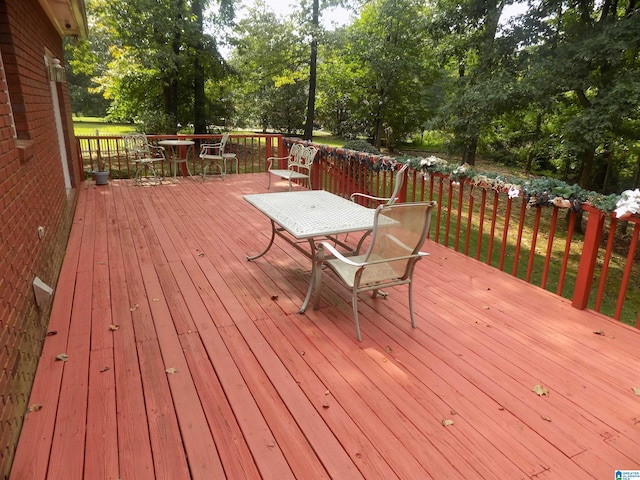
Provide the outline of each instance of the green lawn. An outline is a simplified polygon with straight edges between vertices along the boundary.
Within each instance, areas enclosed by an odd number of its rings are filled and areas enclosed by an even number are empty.
[[[132,124],[127,124],[109,123],[100,118],[92,117],[77,117],[73,117],[75,135],[83,136],[84,135],[119,135],[135,131],[135,126]]]

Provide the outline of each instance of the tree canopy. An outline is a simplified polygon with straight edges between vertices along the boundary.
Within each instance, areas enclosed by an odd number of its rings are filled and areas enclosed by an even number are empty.
[[[108,115],[114,119],[135,121],[148,131],[173,132],[180,128],[201,132],[213,127],[255,128],[310,137],[310,127],[320,127],[344,138],[366,138],[376,146],[393,151],[432,131],[445,140],[444,147],[471,165],[479,153],[533,171],[548,173],[606,193],[638,186],[640,155],[640,14],[636,1],[536,0],[526,4],[509,0],[372,0],[352,6],[357,13],[351,24],[327,31],[319,20],[328,7],[349,2],[305,0],[289,16],[277,15],[261,0],[233,24],[233,1],[187,0],[90,0],[87,5],[92,27],[88,43],[68,47],[73,93],[83,110],[98,108],[82,90],[98,92],[109,101]],[[220,47],[230,31],[230,53],[224,59]],[[516,3],[520,14],[510,17],[504,15]]]

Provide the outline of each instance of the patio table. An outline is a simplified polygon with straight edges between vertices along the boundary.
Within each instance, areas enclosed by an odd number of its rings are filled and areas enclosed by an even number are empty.
[[[158,142],[158,145],[168,147],[169,149],[169,161],[173,164],[174,176],[174,182],[177,176],[177,164],[182,164],[182,175],[185,176],[185,170],[189,177],[193,178],[189,170],[188,165],[189,153],[192,152],[195,142],[190,140],[183,140],[176,139],[172,140],[163,140]],[[185,156],[180,155],[179,150],[186,147]]]
[[[253,256],[246,256],[249,261],[254,260],[264,255],[272,247],[276,234],[312,259],[312,268],[310,284],[304,301],[299,311],[303,314],[310,300],[315,272],[316,238],[328,238],[345,248],[354,251],[349,246],[337,239],[337,235],[353,232],[373,230],[375,210],[368,208],[326,191],[320,190],[307,190],[303,191],[269,193],[244,195],[244,199],[270,219],[271,225],[271,235],[269,243],[263,251]],[[309,250],[302,248],[299,243],[304,240],[308,240]],[[355,249],[356,253],[361,245],[361,241]]]

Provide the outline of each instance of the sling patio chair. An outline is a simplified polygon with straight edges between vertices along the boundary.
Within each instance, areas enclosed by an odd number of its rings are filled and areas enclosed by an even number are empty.
[[[428,254],[420,251],[428,235],[434,202],[420,202],[418,203],[401,203],[390,205],[381,205],[376,209],[371,242],[366,253],[362,255],[346,257],[337,250],[331,243],[323,241],[318,244],[313,279],[315,292],[314,309],[318,308],[321,294],[323,271],[323,267],[328,267],[327,271],[332,271],[338,279],[352,290],[352,306],[357,338],[361,342],[361,336],[358,315],[358,293],[372,291],[374,299],[382,288],[408,284],[409,309],[412,328],[416,328],[413,306],[413,276],[416,263]]]
[[[356,192],[352,193],[350,197],[352,201],[355,201],[362,204],[364,202],[369,201],[370,204],[374,204],[376,207],[382,203],[389,205],[393,204],[397,202],[399,193],[405,181],[407,170],[410,164],[405,163],[396,171],[394,182],[394,189],[390,197],[378,197],[369,195],[364,193]]]

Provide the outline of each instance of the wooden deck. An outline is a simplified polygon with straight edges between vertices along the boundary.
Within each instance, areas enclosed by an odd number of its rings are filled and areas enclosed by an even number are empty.
[[[331,280],[326,284],[320,310],[297,314],[308,284],[310,260],[280,239],[264,257],[249,263],[245,255],[258,253],[268,242],[269,221],[241,198],[243,194],[267,191],[265,173],[200,180],[182,179],[155,187],[133,187],[129,181],[114,181],[102,188],[87,182],[82,189],[50,323],[11,477],[15,480],[62,479],[324,479],[613,479],[615,469],[640,469],[640,400],[631,387],[640,387],[640,332],[592,312],[574,310],[565,300],[428,241],[430,256],[417,265],[415,295],[417,329],[410,328],[405,287],[391,289],[388,299],[362,297],[360,305],[363,342],[357,342],[351,316],[350,293]],[[550,393],[539,397],[532,389],[542,384]],[[68,361],[54,359],[66,353]]]

